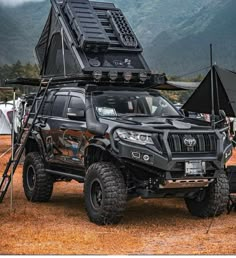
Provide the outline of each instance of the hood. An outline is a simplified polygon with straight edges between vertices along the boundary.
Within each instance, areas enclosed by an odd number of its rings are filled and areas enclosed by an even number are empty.
[[[131,117],[127,118],[104,118],[100,119],[101,122],[109,125],[111,128],[119,125],[124,126],[129,126],[134,129],[135,129],[136,125],[138,127],[142,126],[143,129],[151,129],[155,130],[159,129],[162,130],[166,129],[179,130],[191,130],[189,129],[198,130],[206,130],[211,129],[210,123],[207,122],[203,120],[190,118],[167,118],[147,117]]]

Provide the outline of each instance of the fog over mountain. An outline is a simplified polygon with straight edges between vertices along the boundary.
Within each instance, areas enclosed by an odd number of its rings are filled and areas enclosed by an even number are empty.
[[[0,0],[0,4],[2,5],[9,6],[15,6],[23,4],[29,2],[41,2],[45,0]]]
[[[213,43],[215,52],[214,59],[218,64],[227,68],[236,70],[236,0],[124,0],[102,0],[100,1],[113,2],[122,9],[142,44],[144,49],[145,56],[152,69],[157,69],[161,72],[165,72],[169,74],[178,74],[187,73],[205,66],[209,65],[209,44]],[[31,0],[0,0],[0,64],[13,63],[19,59],[23,62],[28,62],[35,63],[33,51],[39,37],[46,21],[50,8],[50,1]]]

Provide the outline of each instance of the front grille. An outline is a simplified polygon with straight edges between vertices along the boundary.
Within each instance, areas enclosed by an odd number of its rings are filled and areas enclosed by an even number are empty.
[[[172,152],[175,153],[192,153],[190,152],[199,153],[216,153],[217,147],[217,139],[216,135],[212,133],[210,134],[206,133],[196,134],[180,134],[170,133],[168,137],[168,143]],[[196,140],[196,144],[194,147],[186,146],[183,140],[187,137],[188,138],[193,138]]]

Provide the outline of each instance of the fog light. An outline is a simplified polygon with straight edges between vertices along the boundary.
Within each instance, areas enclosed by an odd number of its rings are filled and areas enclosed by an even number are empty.
[[[143,158],[143,160],[147,162],[150,161],[150,156],[148,155],[144,155]]]
[[[100,71],[94,71],[93,74],[93,78],[98,81],[99,80],[103,79],[102,78],[102,72]]]
[[[139,76],[140,81],[145,82],[146,81],[148,77],[147,73],[143,72],[145,73],[140,73]]]
[[[123,76],[126,81],[130,81],[132,78],[132,73],[130,72],[125,72]]]
[[[110,80],[114,81],[118,79],[118,72],[109,72],[109,75],[108,75],[110,79]]]
[[[141,155],[140,153],[136,152],[132,152],[132,157],[135,159],[140,159]]]

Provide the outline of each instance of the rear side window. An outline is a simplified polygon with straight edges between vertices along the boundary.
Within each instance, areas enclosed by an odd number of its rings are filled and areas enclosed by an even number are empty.
[[[66,104],[67,98],[67,96],[57,96],[54,102],[53,108],[52,111],[52,116],[61,117],[63,117],[64,109]]]

